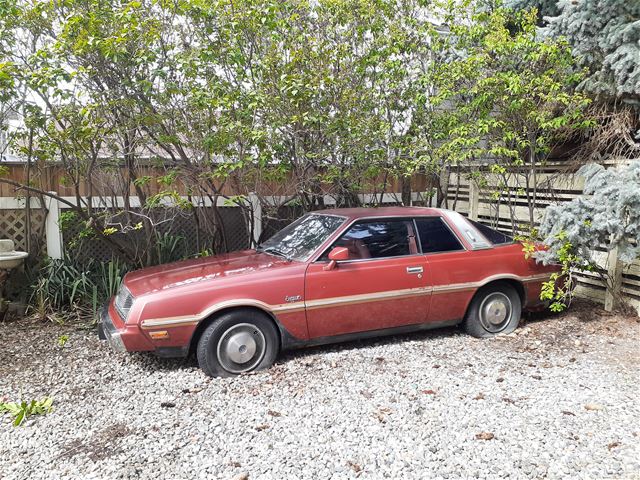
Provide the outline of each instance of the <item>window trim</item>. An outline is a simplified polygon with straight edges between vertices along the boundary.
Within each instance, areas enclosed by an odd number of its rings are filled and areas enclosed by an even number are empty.
[[[330,244],[310,263],[328,263],[330,260],[321,260],[325,253],[329,252],[335,242],[350,230],[352,226],[359,222],[369,220],[390,221],[413,221],[415,233],[417,235],[415,220],[416,217],[410,216],[385,217],[373,216],[371,217],[362,217],[356,218],[344,228],[336,238],[331,240]],[[339,264],[344,264],[369,261],[373,261],[422,256],[424,255],[422,252],[422,246],[420,245],[418,253],[412,254],[373,258],[356,259],[340,261]]]
[[[428,256],[435,255],[460,252],[468,250],[460,237],[456,231],[451,227],[443,216],[439,216],[435,215],[428,216],[424,215],[426,216],[415,217],[414,220],[417,235],[420,241],[420,251],[423,252],[422,255]],[[445,226],[453,235],[456,239],[461,247],[461,248],[455,250],[451,250],[435,252],[428,252],[424,253],[422,248],[422,240],[418,231],[417,226],[417,220],[420,219],[433,219],[431,218],[439,219]]]

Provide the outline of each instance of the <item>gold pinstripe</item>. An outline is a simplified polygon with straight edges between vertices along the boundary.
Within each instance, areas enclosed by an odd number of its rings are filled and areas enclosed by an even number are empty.
[[[548,280],[550,274],[546,273],[523,277],[512,275],[494,275],[477,282],[472,282],[395,290],[347,296],[343,296],[273,305],[252,299],[241,299],[223,302],[215,305],[196,315],[171,317],[143,320],[140,328],[151,329],[162,327],[173,327],[197,324],[203,319],[215,312],[233,306],[255,306],[274,313],[290,313],[299,311],[363,303],[374,300],[379,301],[394,300],[429,294],[437,295],[438,294],[469,290],[474,290],[494,280],[505,279],[512,279],[527,283]]]

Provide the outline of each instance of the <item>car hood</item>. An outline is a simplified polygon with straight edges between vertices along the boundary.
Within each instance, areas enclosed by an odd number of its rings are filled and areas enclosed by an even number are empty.
[[[147,293],[155,292],[192,284],[234,276],[241,276],[295,265],[296,263],[282,258],[250,250],[233,253],[187,260],[146,268],[128,273],[124,279],[124,283],[134,297]]]

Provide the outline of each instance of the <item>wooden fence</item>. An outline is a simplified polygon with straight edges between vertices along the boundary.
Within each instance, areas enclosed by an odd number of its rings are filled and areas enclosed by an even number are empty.
[[[68,211],[69,207],[56,199],[45,197],[44,209],[38,198],[31,197],[29,213],[26,208],[26,199],[18,197],[0,197],[0,238],[9,238],[14,240],[17,250],[28,251],[33,255],[45,254],[52,258],[62,258],[69,241],[69,235],[74,233],[60,229],[59,218],[63,212]],[[272,206],[281,205],[288,197],[261,197],[262,204],[254,193],[246,198],[244,206],[251,209],[254,221],[253,229],[248,225],[239,205],[229,202],[227,198],[221,197],[217,198],[217,206],[222,212],[229,251],[247,248],[257,243],[265,229],[271,234],[291,219],[265,218],[263,214],[263,205]],[[387,193],[382,195],[364,194],[359,195],[361,202],[385,205],[402,205],[401,193]],[[88,250],[82,254],[102,261],[110,257],[110,249],[98,239],[88,245]],[[179,217],[173,231],[178,232],[187,239],[192,239],[195,235],[192,230],[194,226],[188,222],[181,223]],[[430,206],[435,200],[419,192],[413,192],[412,203]],[[211,199],[207,197],[189,197],[195,208],[212,208]],[[326,195],[323,200],[326,206],[330,207],[336,204],[336,198]],[[138,197],[129,197],[129,205],[134,209],[141,206]],[[108,199],[116,206],[124,206],[124,200],[121,196]],[[113,206],[100,204],[100,199],[93,197],[94,208]],[[75,205],[76,197],[65,196],[64,200]],[[30,216],[31,228],[27,228],[27,216]]]
[[[43,190],[53,192],[62,197],[71,197],[76,195],[76,186],[69,181],[68,174],[60,164],[53,164],[37,168],[33,167],[28,172],[24,162],[3,162],[2,166],[6,170],[3,174],[3,178],[25,185],[31,185]],[[90,195],[105,198],[112,196],[114,191],[119,195],[137,196],[137,192],[130,178],[128,170],[121,166],[94,175],[88,183],[86,179],[79,181],[78,194],[82,197]],[[262,196],[277,195],[296,195],[297,183],[293,174],[289,173],[282,179],[261,179],[256,185],[256,192]],[[168,173],[165,169],[153,166],[141,166],[137,171],[138,178],[149,177],[144,187],[145,193],[150,196],[167,189],[159,179]],[[370,178],[363,182],[361,191],[372,192],[395,192],[401,190],[399,178],[381,174],[378,178]],[[226,181],[212,180],[212,184],[222,196],[233,196],[239,194],[236,186],[243,173],[233,173]],[[170,187],[182,195],[194,194],[194,182],[198,180],[181,174]],[[417,172],[411,179],[413,191],[424,191],[429,188],[431,177]],[[16,194],[16,186],[0,182],[0,198],[13,198]],[[329,192],[331,185],[323,185],[325,191]],[[383,188],[376,188],[383,184]]]
[[[497,183],[497,177],[482,175],[488,182],[487,187],[479,188],[475,181],[470,181],[469,171],[452,171],[448,183],[442,186],[446,196],[443,207],[452,209],[479,221],[496,226],[500,230],[510,233],[514,223],[529,223],[529,210],[526,205],[526,192],[518,185],[509,185],[508,192],[512,199],[513,208],[509,208],[492,196],[492,189]],[[65,250],[64,238],[58,224],[59,217],[67,206],[47,197],[44,210],[36,198],[32,198],[30,215],[31,229],[26,229],[27,219],[24,199],[8,196],[0,197],[0,238],[13,238],[19,250],[28,250],[36,254],[42,252],[54,258],[60,258]],[[562,173],[563,164],[550,164],[541,171],[539,180],[546,185],[538,190],[534,213],[536,225],[542,221],[545,207],[553,203],[568,201],[582,194],[583,180],[575,175]],[[610,277],[617,280],[616,287],[628,302],[640,311],[640,260],[624,267],[617,259],[617,251],[610,252],[600,251],[594,253],[600,266],[608,270]],[[218,206],[227,209],[233,237],[228,243],[233,246],[247,246],[256,241],[263,229],[274,229],[263,219],[261,206],[256,197],[250,195],[247,200],[255,218],[254,239],[249,238],[249,230],[240,214],[223,197],[217,198]],[[578,281],[577,294],[590,298],[611,309],[613,298],[597,274],[582,273],[577,276]],[[377,194],[374,204],[401,205],[401,193],[386,193],[381,196]],[[429,192],[413,192],[412,203],[417,205],[434,206],[436,201]],[[191,198],[197,206],[207,207],[208,199]],[[284,198],[278,197],[261,197],[276,205]],[[363,203],[373,202],[372,195],[359,195]],[[325,196],[325,205],[330,206],[335,204],[335,197]],[[426,185],[424,177],[415,182],[413,187]],[[67,196],[63,199],[75,203],[75,197]],[[29,230],[37,233],[28,238],[25,232]],[[132,206],[136,205],[137,197],[130,197]],[[123,201],[116,197],[115,202]],[[101,257],[98,251],[95,258]]]

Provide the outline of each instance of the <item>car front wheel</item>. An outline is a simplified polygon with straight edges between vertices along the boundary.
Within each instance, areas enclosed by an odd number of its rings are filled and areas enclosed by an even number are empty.
[[[204,331],[197,344],[197,357],[199,365],[206,374],[213,377],[227,377],[267,368],[273,364],[278,353],[279,347],[277,331],[272,321],[263,314],[252,310],[239,310],[224,314],[212,322]]]
[[[517,291],[510,284],[499,282],[481,288],[474,297],[470,305],[463,325],[467,333],[480,338],[484,338],[512,332],[518,325],[521,314],[521,300]]]

